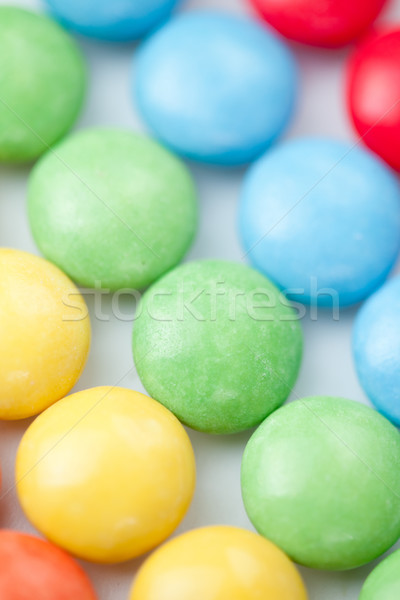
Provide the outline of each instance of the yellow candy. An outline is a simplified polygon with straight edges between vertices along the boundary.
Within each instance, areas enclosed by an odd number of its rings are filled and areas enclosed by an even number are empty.
[[[2,248],[0,252],[0,419],[21,419],[37,414],[67,394],[79,378],[87,358],[90,342],[90,323],[86,305],[77,288],[57,267],[43,259],[22,251]]]
[[[130,600],[307,600],[307,595],[301,578],[295,567],[281,550],[261,536],[245,530],[233,527],[217,526],[193,530],[172,540],[156,551],[142,566],[131,591]]]
[[[36,419],[23,436],[17,455],[16,471],[17,489],[21,504],[28,518],[49,539],[79,557],[98,562],[116,562],[129,559],[144,553],[166,539],[181,521],[191,501],[195,483],[195,461],[190,441],[180,422],[159,403],[144,395],[128,389],[109,387],[98,387],[71,395],[51,407]]]

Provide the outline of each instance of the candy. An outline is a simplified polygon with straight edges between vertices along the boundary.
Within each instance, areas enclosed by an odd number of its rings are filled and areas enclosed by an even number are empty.
[[[354,304],[366,297],[382,284],[395,262],[400,249],[400,188],[394,173],[370,153],[357,147],[327,139],[309,138],[289,141],[267,154],[249,170],[242,190],[239,223],[243,246],[251,262],[295,299],[308,304],[327,306]]]
[[[135,72],[134,91],[138,107],[146,123],[158,138],[178,152],[193,159],[218,164],[237,164],[249,162],[261,154],[284,131],[292,115],[297,89],[297,70],[290,52],[276,36],[251,20],[221,13],[195,12],[179,16],[151,37],[140,50]]]
[[[400,597],[400,551],[396,551],[380,563],[372,572],[367,579],[362,589],[359,600],[394,600]]]
[[[130,600],[228,600],[258,600],[262,598],[270,600],[307,600],[307,595],[301,578],[294,566],[279,548],[256,534],[236,527],[214,526],[190,531],[169,542],[156,551],[144,564],[140,570],[131,592]]]
[[[98,562],[111,563],[130,559],[146,552],[167,538],[181,521],[191,501],[195,482],[195,466],[193,452],[188,436],[175,417],[157,402],[135,391],[114,387],[98,387],[74,394],[57,403],[37,418],[24,435],[17,453],[16,473],[17,491],[23,509],[30,520],[46,537],[79,557]]]
[[[353,349],[355,364],[360,381],[366,393],[378,410],[396,425],[400,426],[400,277],[396,277],[379,290],[363,305],[356,319],[353,335]]]
[[[143,384],[149,393],[173,412],[179,419],[192,428],[211,433],[233,433],[256,425],[286,400],[297,377],[302,355],[302,335],[297,315],[288,302],[266,278],[244,265],[221,261],[201,261],[186,264],[169,273],[151,287],[142,297],[133,331],[133,351],[136,367]]]
[[[74,42],[59,26],[46,17],[15,7],[0,6],[0,87],[1,91],[0,112],[0,162],[18,162],[29,161],[37,157],[64,135],[71,127],[76,119],[82,105],[86,86],[86,71],[81,54]]]
[[[37,414],[64,396],[78,380],[86,361],[90,343],[90,323],[86,305],[77,288],[60,270],[46,260],[22,251],[2,248],[0,252],[0,419],[21,419]]]
[[[81,567],[69,555],[52,544],[29,535],[15,531],[3,530],[0,533],[0,597],[4,600],[96,600],[96,595],[89,580]]]
[[[400,171],[400,29],[398,28],[369,37],[364,44],[359,47],[349,61],[347,94],[349,111],[355,127],[365,143],[391,165],[396,169]]]
[[[346,44],[361,34],[371,25],[382,9],[387,0],[324,0],[323,4],[321,0],[250,0],[263,18],[285,36],[290,39],[312,45],[326,47],[334,47]]]
[[[246,511],[258,531],[278,546],[297,562],[309,567],[334,570],[355,568],[372,560],[387,550],[400,537],[400,437],[396,428],[375,411],[363,405],[342,398],[314,397],[297,401],[277,411],[258,428],[247,445],[242,462],[242,492]]]
[[[197,227],[197,204],[192,180],[184,165],[168,152],[149,139],[129,132],[105,129],[91,129],[76,134],[57,146],[54,153],[48,153],[35,167],[30,177],[28,206],[30,223],[35,240],[43,254],[81,284],[90,287],[100,286],[114,290],[124,288],[143,288],[179,262],[190,245]]]
[[[135,39],[140,37],[169,17],[179,0],[67,0],[44,0],[47,6],[54,17],[67,27],[77,32],[91,37],[113,41],[123,41]]]

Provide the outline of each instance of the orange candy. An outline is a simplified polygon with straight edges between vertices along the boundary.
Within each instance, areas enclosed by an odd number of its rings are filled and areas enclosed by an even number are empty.
[[[0,535],[0,600],[96,600],[97,597],[89,580],[82,568],[67,553],[50,543],[30,535],[10,530],[1,530]]]

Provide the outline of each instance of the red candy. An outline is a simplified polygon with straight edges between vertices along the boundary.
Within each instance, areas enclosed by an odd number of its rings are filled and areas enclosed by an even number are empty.
[[[290,39],[312,45],[326,47],[335,47],[344,45],[357,37],[366,30],[375,19],[385,4],[386,0],[250,0],[263,17],[270,24],[286,37]]]
[[[0,600],[96,600],[96,595],[88,578],[80,566],[66,553],[52,544],[27,534],[2,529],[0,533]]]
[[[400,29],[394,29],[370,37],[365,43],[361,45],[350,60],[348,74],[348,106],[355,127],[365,143],[369,147],[396,169],[400,171]]]

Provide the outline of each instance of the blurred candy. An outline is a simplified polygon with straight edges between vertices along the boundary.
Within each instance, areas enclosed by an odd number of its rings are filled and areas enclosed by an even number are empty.
[[[43,259],[22,251],[2,248],[0,252],[0,419],[19,419],[29,417],[37,414],[67,394],[79,378],[87,358],[90,342],[90,323],[86,305],[76,286],[55,266]]]
[[[400,549],[390,555],[377,566],[368,577],[362,589],[359,600],[394,600],[400,597]]]
[[[52,544],[27,534],[2,529],[0,533],[0,599],[5,600],[96,600],[96,595],[90,582],[82,568],[66,553]]]
[[[271,282],[255,271],[243,265],[221,261],[201,261],[186,264],[170,272],[151,287],[142,298],[133,330],[133,350],[135,363],[141,380],[149,393],[173,412],[183,422],[193,428],[210,433],[234,433],[256,425],[286,400],[297,378],[302,354],[302,334],[296,313]]]
[[[294,298],[305,303],[325,306],[354,304],[366,297],[382,284],[395,262],[400,249],[400,188],[395,174],[371,153],[354,146],[332,140],[307,138],[288,141],[268,153],[251,168],[244,183],[241,201],[239,223],[244,248],[252,263]]]
[[[264,421],[251,438],[245,450],[242,466],[242,493],[247,513],[258,531],[281,548],[296,562],[312,568],[338,570],[354,568],[371,561],[389,549],[400,537],[400,436],[396,428],[374,410],[350,400],[320,396],[296,401],[280,409]]]
[[[150,30],[161,23],[169,17],[179,0],[50,0],[44,0],[53,16],[65,26],[77,32],[91,37],[113,41],[124,41],[136,39],[144,35]]]
[[[98,562],[110,563],[131,559],[150,550],[168,537],[181,521],[191,501],[195,483],[195,467],[193,451],[187,434],[174,416],[161,405],[150,398],[132,390],[115,387],[98,387],[74,394],[57,403],[37,418],[23,436],[17,453],[16,472],[17,490],[21,504],[28,518],[49,539],[79,557]]]
[[[16,7],[0,6],[0,88],[1,92],[0,113],[0,162],[18,162],[29,161],[41,154],[68,131],[76,119],[82,105],[86,84],[86,72],[81,54],[74,42],[58,25],[46,17]]]
[[[326,47],[334,47],[346,44],[361,35],[372,23],[385,5],[387,0],[273,0],[250,0],[262,17],[282,34],[292,40],[312,45]]]
[[[49,153],[36,165],[30,177],[28,206],[30,223],[35,240],[43,254],[61,268],[80,284],[90,287],[99,286],[113,290],[127,288],[143,288],[179,262],[192,242],[197,226],[197,206],[195,190],[189,173],[183,164],[170,153],[151,140],[128,131],[105,129],[90,129],[75,134],[57,146],[55,152]]]
[[[176,151],[193,159],[212,163],[237,164],[249,162],[261,154],[284,131],[292,115],[297,89],[297,71],[291,53],[276,36],[251,20],[217,12],[192,12],[178,17],[154,34],[141,48],[135,74],[135,93],[139,109],[147,124],[157,137]]]
[[[348,106],[355,127],[365,143],[391,165],[396,169],[400,171],[400,28],[371,36],[364,44],[359,47],[350,60],[348,74]]]
[[[139,571],[130,595],[130,600],[266,600],[307,600],[306,590],[299,574],[294,566],[279,548],[256,534],[239,528],[224,526],[215,526],[192,530],[170,541],[150,556]]]
[[[400,427],[400,277],[398,276],[387,283],[379,290],[362,306],[355,323],[353,338],[353,348],[356,367],[360,381],[366,393],[378,410],[394,423]]]

